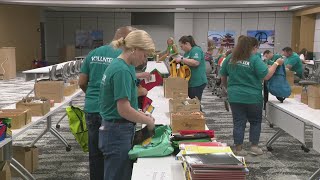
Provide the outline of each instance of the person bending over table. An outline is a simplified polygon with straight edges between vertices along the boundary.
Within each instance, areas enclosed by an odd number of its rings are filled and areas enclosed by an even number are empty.
[[[85,92],[85,97],[84,110],[86,113],[86,124],[88,129],[89,163],[90,175],[90,179],[102,180],[104,175],[104,170],[103,166],[104,164],[103,155],[98,146],[99,138],[99,128],[101,125],[101,118],[99,110],[99,95],[101,79],[104,72],[114,58],[116,58],[121,54],[122,50],[120,49],[115,49],[110,45],[105,45],[91,51],[85,59],[83,64],[81,68],[81,72],[79,78],[79,85],[81,89]],[[126,35],[135,29],[129,26],[125,26],[118,29],[114,36],[114,41],[122,37],[126,37]],[[138,96],[143,96],[147,94],[146,89],[140,87],[138,90]],[[139,73],[136,75],[140,78],[146,78],[150,77],[150,73]]]
[[[133,146],[132,142],[135,131],[135,123],[147,124],[147,127],[151,132],[154,128],[154,118],[138,111],[138,102],[136,82],[135,67],[145,63],[149,54],[155,51],[155,45],[149,34],[142,30],[136,30],[129,33],[125,38],[121,38],[110,43],[116,48],[122,48],[123,51],[118,58],[114,59],[104,73],[102,79],[100,89],[100,113],[102,117],[102,124],[99,130],[99,147],[104,156],[104,180],[127,180],[131,179],[132,169],[133,165],[129,158],[128,153]]]
[[[182,36],[179,40],[179,44],[181,48],[185,53],[183,57],[179,57],[175,59],[177,63],[181,62],[189,66],[191,70],[191,78],[189,79],[188,86],[188,95],[191,99],[196,97],[201,101],[204,88],[206,87],[207,82],[206,69],[204,57],[204,53],[200,47],[196,45],[196,44],[192,36]]]
[[[247,151],[243,149],[243,144],[246,122],[249,121],[250,125],[249,140],[251,143],[250,153],[256,155],[260,155],[264,153],[258,146],[261,131],[262,111],[263,98],[262,95],[262,79],[267,80],[271,78],[277,67],[283,63],[283,59],[278,59],[273,65],[269,67],[264,63],[260,57],[256,55],[259,45],[258,41],[255,38],[253,39],[246,36],[240,39],[230,55],[226,59],[223,63],[220,71],[222,83],[223,86],[227,88],[228,94],[228,99],[231,107],[233,119],[233,135],[235,147],[234,149],[234,153],[241,156],[247,155]]]
[[[284,64],[285,62],[286,68],[287,68],[292,71],[296,72],[296,75],[300,78],[302,78],[303,69],[302,65],[302,61],[300,59],[299,55],[291,50],[293,49],[289,47],[286,47],[282,49],[283,53],[283,54],[286,58]]]
[[[263,55],[265,59],[265,63],[269,66],[270,64],[270,66],[274,64],[273,63],[278,59],[283,57],[279,54],[274,54],[269,50],[267,50],[263,52]]]
[[[300,53],[299,57],[303,64],[305,64],[309,62],[310,60],[305,59],[308,57],[308,52],[306,48],[304,48],[300,51],[299,55]]]

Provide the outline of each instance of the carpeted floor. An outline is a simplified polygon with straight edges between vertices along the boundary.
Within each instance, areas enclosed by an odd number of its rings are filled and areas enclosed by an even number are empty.
[[[267,152],[265,146],[268,139],[276,132],[277,128],[271,129],[268,124],[264,122],[262,126],[261,141],[260,145],[264,148],[265,153],[261,156],[253,156],[249,155],[245,157],[250,171],[248,178],[249,180],[271,179],[278,180],[308,179],[320,166],[320,154],[312,150],[308,154],[301,150],[299,141],[287,135],[281,137],[274,143],[272,152]],[[35,144],[40,149],[39,162],[39,169],[33,174],[36,179],[65,179],[82,180],[89,179],[88,158],[88,154],[82,152],[81,149],[75,140],[68,127],[68,123],[67,118],[64,118],[58,131],[65,137],[72,147],[71,152],[66,152],[64,145],[51,134],[47,134]],[[212,95],[209,89],[205,89],[202,103],[206,114],[207,124],[209,128],[215,130],[217,140],[228,143],[229,145],[233,144],[232,130],[233,126],[231,113],[225,111],[222,100]],[[34,81],[25,82],[21,75],[14,80],[6,81],[0,81],[0,108],[13,103],[21,99],[32,89]],[[32,129],[15,140],[13,144],[28,144],[41,132],[46,122],[42,122]],[[74,101],[74,105],[82,107],[84,96],[81,96]],[[307,138],[307,142],[311,142],[312,134],[312,128],[306,129]],[[53,117],[53,124],[63,115],[64,110],[62,110]],[[248,142],[248,129],[247,127],[245,141]],[[308,143],[309,147],[311,147],[311,143]]]

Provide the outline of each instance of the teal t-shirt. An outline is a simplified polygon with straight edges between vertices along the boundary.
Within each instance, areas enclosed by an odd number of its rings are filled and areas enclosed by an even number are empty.
[[[122,51],[119,49],[115,49],[110,45],[105,45],[93,50],[89,53],[85,59],[81,68],[81,73],[88,75],[89,79],[88,80],[88,85],[86,91],[84,108],[85,112],[92,113],[99,113],[99,97],[100,85],[103,74],[106,69],[112,61],[113,59],[118,57],[121,53]]]
[[[228,98],[229,102],[233,103],[254,104],[262,103],[263,99],[262,94],[262,81],[264,77],[268,74],[268,68],[266,64],[262,60],[260,57],[254,54],[250,56],[248,60],[239,61],[235,64],[232,64],[231,61],[232,56],[228,56],[222,65],[220,72],[221,76],[228,76]]]
[[[274,54],[272,58],[267,60],[267,65],[273,65],[274,62],[278,59],[282,57],[282,56],[278,54]]]
[[[284,63],[286,65],[290,65],[292,66],[291,71],[297,72],[296,73],[296,75],[301,78],[302,78],[303,69],[302,66],[302,61],[301,61],[299,56],[298,54],[294,52],[290,57],[287,57]]]
[[[184,56],[185,58],[192,59],[193,59],[200,62],[199,66],[195,67],[191,67],[190,65],[191,73],[191,77],[189,80],[189,87],[196,87],[207,83],[206,70],[205,62],[204,53],[200,47],[198,46],[194,46],[190,51],[185,53]]]
[[[134,66],[128,65],[123,59],[117,58],[112,61],[112,62],[106,70],[103,75],[100,88],[100,114],[104,120],[122,119],[117,109],[117,101],[124,98],[128,99],[132,108],[138,110],[138,99],[136,83],[137,82]]]

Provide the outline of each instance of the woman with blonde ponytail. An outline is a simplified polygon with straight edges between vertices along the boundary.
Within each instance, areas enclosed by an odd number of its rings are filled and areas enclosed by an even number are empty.
[[[149,54],[154,52],[155,48],[154,42],[148,33],[142,30],[134,30],[128,34],[125,38],[120,38],[116,40],[112,41],[111,45],[115,48],[120,48],[124,51],[117,58],[113,60],[104,73],[102,79],[100,89],[100,113],[103,120],[99,132],[99,146],[104,156],[104,180],[131,180],[132,164],[127,154],[132,147],[132,142],[135,130],[135,124],[138,123],[146,124],[149,130],[153,132],[155,119],[149,115],[146,115],[138,111],[138,100],[136,83],[137,79],[134,68],[146,62]]]

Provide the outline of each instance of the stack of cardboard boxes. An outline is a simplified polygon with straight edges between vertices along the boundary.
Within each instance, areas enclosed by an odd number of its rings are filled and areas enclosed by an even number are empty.
[[[311,85],[307,87],[307,96],[308,106],[314,109],[320,109],[320,85]]]
[[[179,78],[168,78],[164,80],[164,96],[167,98],[171,98],[169,101],[170,123],[171,128],[173,133],[176,133],[180,130],[205,130],[205,120],[204,116],[200,110],[200,101],[197,99],[187,99],[188,95],[188,83],[185,79]]]

